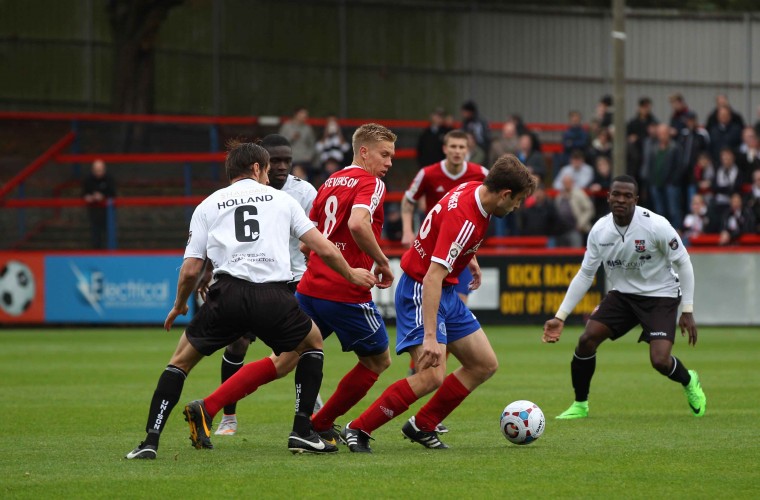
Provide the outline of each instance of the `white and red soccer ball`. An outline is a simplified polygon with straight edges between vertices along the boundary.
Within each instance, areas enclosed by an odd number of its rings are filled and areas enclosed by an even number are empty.
[[[503,410],[500,419],[500,428],[506,439],[513,443],[520,445],[529,444],[538,439],[542,434],[545,428],[545,418],[541,409],[535,403],[525,400],[519,400],[511,403]]]

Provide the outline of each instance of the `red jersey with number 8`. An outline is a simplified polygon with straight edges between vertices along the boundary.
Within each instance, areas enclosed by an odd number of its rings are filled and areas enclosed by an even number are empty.
[[[384,183],[378,178],[354,164],[331,175],[319,189],[310,214],[310,218],[327,239],[337,247],[351,267],[371,270],[374,264],[372,258],[361,250],[354,240],[347,225],[353,209],[358,208],[369,210],[375,239],[380,239],[384,216],[383,205],[386,191]],[[372,300],[370,289],[353,285],[339,274],[331,269],[312,251],[309,257],[306,271],[297,288],[299,293],[320,299],[350,303],[364,303]]]
[[[444,286],[457,284],[459,275],[473,257],[485,237],[489,225],[490,217],[483,208],[478,195],[478,189],[483,182],[465,182],[450,191],[428,212],[412,245],[402,256],[401,267],[408,276],[421,283],[429,268],[431,261],[439,263],[448,269],[449,273],[443,282]]]

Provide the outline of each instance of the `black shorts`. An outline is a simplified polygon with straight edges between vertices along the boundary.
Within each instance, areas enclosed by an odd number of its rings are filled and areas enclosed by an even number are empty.
[[[298,302],[286,283],[271,283],[257,284],[225,275],[210,287],[206,300],[186,328],[186,336],[193,347],[204,355],[209,355],[242,337],[254,336],[259,338],[277,354],[294,350],[308,334],[312,327],[312,320],[299,307]]]
[[[243,336],[247,339],[252,343],[256,341],[256,334],[252,331],[246,331]],[[292,294],[295,294],[299,281],[291,281],[286,283]]]
[[[602,323],[612,331],[611,339],[614,340],[624,335],[638,324],[642,325],[642,332],[639,338],[639,342],[661,339],[675,340],[677,313],[681,298],[663,297],[649,297],[633,294],[625,294],[613,290],[608,293],[591,315],[589,319]]]

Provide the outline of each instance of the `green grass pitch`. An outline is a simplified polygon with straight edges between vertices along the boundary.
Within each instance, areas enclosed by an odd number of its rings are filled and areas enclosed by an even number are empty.
[[[127,461],[122,457],[142,439],[149,401],[157,379],[175,347],[180,329],[167,333],[159,329],[25,329],[0,331],[0,384],[4,441],[0,457],[0,498],[364,498],[757,498],[760,481],[760,363],[760,331],[748,328],[701,328],[697,348],[690,348],[679,335],[674,351],[688,367],[698,370],[709,402],[706,416],[700,419],[691,416],[682,389],[650,368],[647,349],[635,333],[601,347],[590,399],[590,418],[577,421],[558,421],[553,418],[573,401],[568,365],[580,328],[568,328],[558,345],[541,344],[539,327],[485,327],[501,363],[497,374],[472,394],[445,422],[452,431],[443,437],[452,449],[435,452],[401,439],[400,427],[416,407],[375,432],[372,456],[350,454],[344,446],[336,456],[292,456],[285,447],[292,420],[294,390],[291,376],[265,386],[238,405],[240,430],[235,437],[214,437],[215,451],[191,449],[180,406],[171,414],[156,461]],[[499,432],[498,419],[504,405],[520,398],[536,402],[547,416],[546,432],[537,442],[524,447],[508,443]],[[220,353],[200,363],[187,380],[180,403],[205,396],[218,385]],[[342,375],[356,362],[353,354],[340,352],[335,338],[327,340],[323,395],[330,395]],[[406,374],[408,356],[394,357],[394,363],[364,400],[339,423],[358,415],[387,385]],[[248,353],[249,362],[268,353],[258,342]]]

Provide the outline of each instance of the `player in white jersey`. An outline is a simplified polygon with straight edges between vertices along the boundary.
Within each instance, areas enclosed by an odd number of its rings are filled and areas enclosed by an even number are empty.
[[[311,319],[302,312],[287,284],[292,278],[290,262],[280,257],[287,253],[291,237],[297,237],[351,283],[371,288],[376,282],[374,275],[365,269],[350,268],[338,249],[315,228],[298,203],[287,194],[268,186],[269,155],[261,146],[250,143],[232,143],[225,164],[230,186],[214,192],[197,207],[191,220],[190,233],[180,274],[175,302],[164,323],[167,332],[177,317],[188,312],[187,300],[197,287],[207,259],[211,261],[217,281],[208,289],[207,299],[186,328],[168,365],[160,377],[152,398],[146,428],[146,439],[126,455],[127,459],[156,459],[160,435],[172,410],[179,399],[187,374],[203,358],[228,345],[250,330],[277,354],[292,351],[300,354],[295,376],[296,400],[293,430],[288,439],[288,449],[294,452],[328,453],[337,451],[337,447],[323,441],[311,428],[310,419],[322,378],[323,355],[321,334]],[[207,431],[212,422],[205,415],[186,414],[186,418]],[[192,440],[195,447],[212,447],[195,435]]]
[[[288,194],[295,199],[308,217],[314,200],[316,196],[316,190],[310,183],[290,174],[292,167],[292,150],[290,142],[284,136],[277,134],[269,134],[262,139],[261,145],[270,155],[269,185]],[[223,354],[221,364],[221,382],[223,383],[243,367],[245,355],[251,342],[255,340],[255,336],[248,334],[235,341],[226,348]],[[300,250],[300,242],[299,238],[291,237],[289,247],[291,271],[293,275],[289,285],[293,292],[304,273],[306,269],[306,262],[304,254]],[[237,432],[236,401],[223,407],[223,416],[214,434],[232,436]],[[286,367],[278,367],[277,373],[285,374],[291,370]],[[317,398],[317,406],[321,408],[321,398]],[[277,360],[272,357],[276,365]]]
[[[581,268],[571,282],[565,297],[554,318],[545,322],[542,341],[552,343],[559,341],[565,320],[589,289],[600,263],[604,267],[610,291],[591,315],[579,340],[571,364],[571,375],[576,401],[557,419],[572,419],[588,417],[588,394],[596,363],[596,348],[607,339],[618,339],[639,324],[643,327],[639,340],[648,343],[652,365],[657,371],[682,385],[692,412],[697,417],[705,415],[706,399],[695,370],[687,370],[680,360],[671,354],[675,336],[677,309],[683,303],[682,313],[677,323],[683,336],[688,334],[688,344],[695,345],[697,341],[697,329],[693,315],[693,305],[695,282],[691,261],[678,234],[665,218],[638,206],[638,185],[632,177],[625,175],[613,179],[608,200],[612,212],[597,221],[591,230]]]

